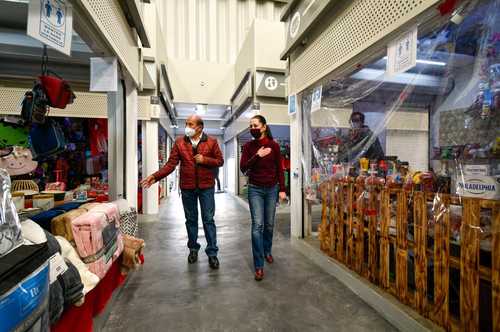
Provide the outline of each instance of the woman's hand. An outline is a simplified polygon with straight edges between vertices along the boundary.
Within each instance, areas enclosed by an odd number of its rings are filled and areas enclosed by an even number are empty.
[[[287,200],[287,196],[286,192],[279,192],[279,198],[281,202],[282,202],[286,200]]]
[[[257,155],[262,158],[268,155],[273,151],[271,150],[273,149],[269,148],[262,147],[258,150]]]
[[[150,188],[156,181],[156,180],[153,175],[151,175],[141,181],[140,183],[143,188],[146,189]]]

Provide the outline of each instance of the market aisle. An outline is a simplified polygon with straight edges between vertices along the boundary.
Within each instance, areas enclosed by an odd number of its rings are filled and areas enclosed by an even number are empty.
[[[229,194],[216,194],[219,254],[221,269],[217,271],[209,270],[207,256],[200,251],[200,259],[196,265],[187,265],[186,234],[181,202],[178,197],[173,197],[162,206],[160,219],[141,224],[141,235],[146,241],[146,263],[142,270],[134,273],[113,308],[105,330],[112,331],[297,331],[393,331],[393,327],[372,309],[339,282],[324,272],[299,253],[294,251],[289,243],[284,215],[280,216],[278,223],[279,232],[275,238],[275,264],[265,269],[266,277],[261,283],[254,281],[250,244],[250,222],[248,212]],[[205,244],[200,220],[201,245]]]

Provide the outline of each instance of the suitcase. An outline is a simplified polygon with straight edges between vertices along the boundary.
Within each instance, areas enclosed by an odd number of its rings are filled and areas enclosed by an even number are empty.
[[[49,303],[49,280],[48,247],[46,242],[38,245],[23,245],[15,249],[8,254],[0,258],[0,318],[0,331],[49,331],[49,325],[48,307]]]
[[[51,220],[51,230],[52,234],[64,237],[74,246],[75,245],[72,228],[72,222],[74,219],[87,212],[85,209],[75,209],[58,216]]]
[[[102,209],[92,210],[74,219],[72,223],[73,234],[77,250],[83,262],[87,264],[89,270],[102,279],[113,263],[119,256],[123,250],[123,241],[118,229],[117,216],[117,210],[115,205],[114,209],[111,207],[103,207]],[[112,215],[110,219],[108,213]]]

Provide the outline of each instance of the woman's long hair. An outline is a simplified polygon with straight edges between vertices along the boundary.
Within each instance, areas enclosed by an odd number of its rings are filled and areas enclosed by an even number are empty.
[[[256,115],[251,118],[253,119],[257,119],[262,125],[266,125],[266,132],[265,130],[266,137],[270,138],[268,139],[273,139],[273,136],[270,128],[268,124],[267,126],[267,122],[266,120],[263,116],[259,115]]]

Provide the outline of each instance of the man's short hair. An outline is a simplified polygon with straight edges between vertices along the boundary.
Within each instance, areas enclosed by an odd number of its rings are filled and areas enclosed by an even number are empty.
[[[352,120],[355,116],[359,117],[362,123],[364,124],[365,122],[365,115],[363,113],[356,111],[351,114],[350,118],[351,122]]]

